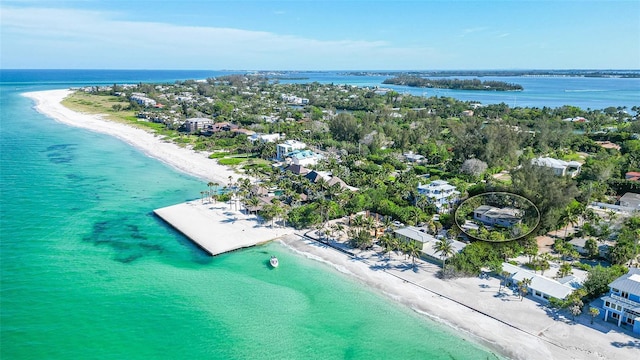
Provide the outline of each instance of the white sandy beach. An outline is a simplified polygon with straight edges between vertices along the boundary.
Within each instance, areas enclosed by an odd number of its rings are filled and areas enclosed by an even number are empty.
[[[229,176],[236,179],[240,176],[224,166],[219,165],[216,160],[208,158],[208,153],[198,152],[164,141],[159,137],[147,131],[120,123],[105,120],[99,115],[82,114],[71,110],[62,105],[61,101],[73,91],[70,90],[51,90],[25,93],[23,95],[34,100],[36,104],[36,110],[58,121],[68,125],[110,135],[118,138],[141,150],[146,154],[163,162],[181,171],[205,180],[216,182],[222,185],[228,183]]]
[[[582,315],[576,322],[550,314],[545,307],[529,298],[522,301],[513,293],[498,294],[499,280],[494,278],[470,278],[442,281],[435,276],[439,269],[437,265],[419,261],[417,271],[412,268],[402,255],[381,258],[373,252],[360,252],[357,260],[319,243],[292,234],[281,240],[284,245],[303,255],[321,261],[368,284],[371,288],[440,322],[450,325],[479,342],[512,359],[640,359],[640,340],[618,329],[614,325],[597,320],[590,326],[588,315]],[[59,103],[69,93],[68,89],[24,94],[36,101],[37,110],[63,123],[115,136],[142,150],[149,155],[171,165],[180,170],[203,179],[226,183],[229,176],[238,177],[235,173],[207,158],[205,154],[197,153],[163,141],[150,133],[128,126],[103,120],[100,116],[81,114],[66,108]],[[220,221],[215,227],[234,227],[233,222]],[[268,230],[251,227],[253,231]]]
[[[417,261],[417,271],[403,255],[394,254],[389,261],[386,255],[382,257],[374,251],[354,251],[358,260],[318,242],[297,237],[286,237],[280,241],[300,254],[323,262],[355,278],[391,298],[437,321],[451,326],[471,339],[513,359],[640,359],[640,339],[633,337],[630,332],[625,333],[613,324],[597,319],[590,325],[590,315],[584,314],[574,320],[561,315],[554,315],[543,305],[527,297],[521,301],[518,295],[509,290],[503,290],[499,294],[500,281],[496,278],[465,278],[443,281],[436,277],[440,266],[424,261]]]

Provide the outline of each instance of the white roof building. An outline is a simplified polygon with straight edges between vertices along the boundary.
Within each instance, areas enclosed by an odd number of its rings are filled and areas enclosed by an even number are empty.
[[[249,137],[248,138],[249,141],[254,142],[259,140],[264,143],[270,142],[271,143],[275,142],[281,139],[281,135],[279,133],[267,134],[260,134],[256,133]]]
[[[548,157],[541,157],[530,160],[533,165],[548,167],[553,169],[555,175],[560,176],[568,176],[575,177],[580,173],[582,164],[576,161],[569,161],[569,162],[561,160]]]
[[[456,190],[455,186],[451,185],[446,181],[442,180],[435,180],[430,183],[425,185],[419,184],[417,188],[419,194],[426,196],[433,204],[435,204],[439,211],[443,208],[445,204],[450,205],[455,202],[460,194],[460,192]]]
[[[619,203],[621,207],[630,212],[636,211],[640,211],[640,194],[630,192],[626,192],[619,200]]]
[[[422,243],[422,253],[436,260],[440,260],[442,255],[435,250],[437,239],[431,235],[414,226],[408,226],[406,227],[394,230],[394,235],[401,240],[418,242]],[[452,240],[452,246],[455,253],[462,251],[466,244],[456,240]]]
[[[474,210],[474,219],[475,219],[491,226],[495,225],[505,227],[511,227],[521,221],[523,215],[522,211],[514,208],[499,208],[487,205],[481,205]]]
[[[292,164],[307,167],[315,165],[322,159],[322,156],[313,152],[310,150],[294,150],[286,155],[286,160],[291,162]]]
[[[301,150],[306,148],[306,144],[302,142],[295,140],[287,140],[282,143],[277,144],[277,153],[276,158],[281,161],[285,159],[287,155],[295,150]]]
[[[419,154],[416,154],[411,151],[410,151],[407,153],[403,154],[403,155],[407,161],[414,163],[418,163],[424,161],[425,157]]]
[[[548,302],[550,298],[564,299],[573,292],[576,288],[581,286],[581,284],[573,278],[569,279],[566,283],[562,283],[553,279],[548,278],[525,269],[505,262],[502,264],[503,270],[509,273],[512,280],[519,283],[525,279],[532,279],[531,283],[528,287],[531,294],[535,297]],[[575,287],[568,285],[569,284],[574,285]]]

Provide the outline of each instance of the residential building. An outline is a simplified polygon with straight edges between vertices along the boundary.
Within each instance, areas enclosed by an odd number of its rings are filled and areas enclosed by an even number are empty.
[[[575,290],[581,286],[580,281],[573,277],[562,278],[563,282],[548,278],[518,266],[503,262],[502,269],[510,274],[509,279],[512,284],[517,285],[525,279],[531,279],[531,283],[527,287],[528,293],[540,300],[547,302],[552,298],[563,300]]]
[[[333,186],[337,184],[344,190],[357,191],[358,188],[347,185],[343,180],[336,176],[333,176],[331,172],[323,171],[315,171],[316,170],[308,172],[308,173],[304,176],[312,182],[316,183],[322,179],[326,182],[329,187]]]
[[[186,131],[190,133],[194,133],[204,129],[209,125],[213,124],[215,122],[211,119],[203,118],[191,118],[186,120],[184,124]]]
[[[419,194],[426,196],[429,200],[432,203],[436,206],[439,212],[445,211],[453,204],[457,201],[460,194],[460,192],[456,190],[455,186],[451,185],[446,180],[435,180],[430,183],[425,185],[419,184],[417,189]]]
[[[422,253],[430,259],[430,260],[441,261],[441,254],[436,251],[435,246],[438,240],[433,236],[427,233],[423,229],[412,226],[408,226],[394,230],[394,236],[401,241],[417,243],[421,248]],[[454,253],[460,252],[466,245],[465,243],[455,240],[451,240]]]
[[[306,144],[302,142],[295,140],[287,140],[282,143],[277,144],[277,152],[276,159],[281,161],[285,159],[287,155],[295,150],[301,150],[306,148]]]
[[[130,95],[130,100],[146,107],[156,105],[156,101],[147,97],[146,94],[142,93],[132,93],[131,97]]]
[[[640,211],[640,194],[635,193],[627,192],[619,199],[619,204],[623,209],[624,210],[631,212],[636,211]]]
[[[424,161],[425,157],[419,154],[415,154],[411,151],[409,151],[409,152],[402,155],[405,157],[406,161],[413,163],[420,163]]]
[[[570,122],[587,123],[590,121],[582,117],[576,117],[572,118],[566,118],[561,121]]]
[[[301,105],[306,105],[309,103],[309,99],[305,98],[303,98],[293,95],[282,94],[281,96],[282,100],[290,104]]]
[[[582,164],[576,161],[569,161],[569,162],[557,159],[546,157],[541,157],[539,158],[532,159],[532,164],[539,166],[547,167],[553,169],[554,174],[558,176],[568,176],[575,177],[580,173]]]
[[[259,140],[260,141],[264,143],[272,143],[280,140],[282,136],[278,133],[268,134],[262,134],[256,133],[247,139],[250,141],[254,142]]]
[[[578,237],[571,239],[568,243],[573,246],[573,247],[579,254],[584,255],[588,254],[588,251],[586,247],[586,243],[588,239],[589,238],[583,237]]]
[[[630,268],[628,273],[618,278],[609,284],[610,291],[607,295],[602,297],[604,314],[604,320],[608,322],[610,318],[617,322],[618,327],[624,324],[630,326],[634,333],[640,334],[640,268]]]
[[[303,176],[308,174],[311,171],[303,166],[294,164],[288,164],[282,168],[283,170],[292,172],[292,173]]]
[[[304,149],[306,150],[295,150],[291,152],[286,155],[286,160],[290,162],[295,165],[306,166],[315,166],[322,157],[321,155],[315,153],[310,150]]]
[[[636,181],[640,182],[640,172],[627,172],[625,175],[625,179],[628,181]]]
[[[521,222],[522,216],[523,216],[522,211],[514,208],[499,208],[487,205],[481,205],[474,210],[474,219],[490,226],[511,227]]]

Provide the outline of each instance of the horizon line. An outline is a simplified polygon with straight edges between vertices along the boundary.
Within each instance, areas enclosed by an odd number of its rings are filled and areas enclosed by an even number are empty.
[[[15,71],[44,70],[67,71],[89,70],[96,71],[218,71],[231,72],[235,71],[252,72],[349,72],[419,72],[440,71],[444,72],[459,71],[551,71],[626,71],[635,72],[640,71],[640,68],[637,69],[595,68],[525,68],[497,69],[409,69],[312,69],[221,69],[183,69],[157,68],[158,69],[144,68],[76,68],[0,68],[0,71]]]

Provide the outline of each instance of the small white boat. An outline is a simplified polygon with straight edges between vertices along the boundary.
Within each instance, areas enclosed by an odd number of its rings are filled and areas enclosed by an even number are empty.
[[[276,256],[271,256],[270,261],[269,261],[271,266],[274,268],[277,268],[279,264],[279,262]]]

